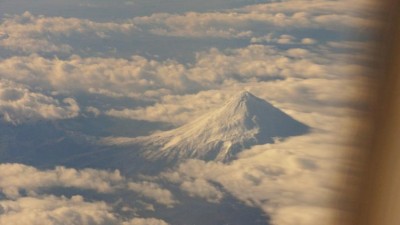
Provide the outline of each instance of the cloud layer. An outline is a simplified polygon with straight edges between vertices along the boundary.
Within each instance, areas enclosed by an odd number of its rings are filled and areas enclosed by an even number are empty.
[[[174,183],[180,183],[184,190],[191,189],[191,182],[198,183],[188,192],[207,199],[211,196],[218,199],[215,187],[209,189],[209,184],[204,188],[204,182],[211,181],[219,184],[231,194],[250,205],[259,207],[272,217],[272,224],[282,225],[295,224],[317,224],[323,219],[325,224],[337,224],[338,220],[346,220],[348,211],[340,205],[345,202],[340,181],[344,171],[349,171],[350,165],[346,163],[347,155],[339,152],[338,148],[344,148],[349,151],[349,146],[339,145],[337,140],[332,139],[331,135],[312,134],[307,136],[294,138],[280,143],[258,146],[241,154],[237,160],[228,165],[220,163],[191,160],[180,165],[177,169],[165,173],[161,176]]]
[[[148,182],[140,182],[136,183],[120,175],[119,171],[110,172],[106,171],[91,169],[76,170],[71,168],[57,167],[52,170],[39,170],[33,167],[21,164],[0,164],[1,177],[0,186],[0,193],[5,196],[0,202],[0,223],[21,225],[36,224],[63,225],[67,224],[74,225],[103,225],[116,224],[131,225],[142,224],[167,225],[164,221],[152,218],[147,219],[138,217],[127,219],[119,218],[110,203],[102,201],[86,201],[82,195],[75,195],[70,197],[50,195],[52,189],[57,188],[70,188],[91,191],[102,194],[116,194],[120,191],[135,192],[146,197],[154,200],[158,204],[171,206],[177,202],[169,191],[156,184]]]
[[[182,111],[191,111],[198,115],[213,107],[213,103],[222,100],[216,93],[216,99],[209,101],[210,105],[200,106],[206,108],[195,112],[198,105],[191,104],[171,105],[172,100],[181,99],[189,102],[190,97],[180,96],[196,93],[205,90],[217,90],[222,88],[226,89],[257,81],[277,84],[275,80],[285,80],[289,83],[294,83],[289,79],[317,79],[329,81],[333,78],[347,78],[343,75],[362,69],[360,64],[348,64],[337,61],[333,63],[334,55],[325,56],[323,51],[312,51],[302,48],[293,48],[283,51],[270,46],[258,45],[250,45],[244,48],[221,50],[215,49],[197,53],[196,62],[192,65],[185,65],[173,60],[159,61],[147,59],[141,56],[133,56],[129,59],[117,58],[104,58],[98,57],[84,58],[75,55],[67,59],[49,59],[35,54],[28,56],[11,57],[0,61],[0,72],[4,82],[17,86],[26,87],[24,91],[32,98],[41,98],[37,104],[49,105],[47,112],[43,107],[34,105],[24,111],[11,110],[18,106],[5,99],[2,104],[4,108],[8,108],[9,121],[20,122],[27,118],[56,119],[69,118],[77,116],[81,107],[72,99],[81,94],[118,98],[146,99],[159,102],[152,106],[133,109],[108,109],[105,114],[118,117],[137,119],[179,122],[187,120],[188,116],[181,118],[178,114]],[[31,93],[28,89],[34,87],[55,96],[46,96],[41,93]],[[56,100],[56,96],[72,96],[64,99],[64,106]],[[197,98],[206,98],[202,94]],[[29,111],[35,111],[35,115]],[[101,112],[96,111],[97,115]]]
[[[116,190],[123,183],[125,179],[120,175],[119,171],[110,172],[94,170],[95,169],[86,169],[79,171],[75,169],[70,169],[63,167],[58,167],[53,170],[43,171],[37,170],[36,168],[20,164],[0,164],[2,180],[0,182],[0,190],[7,198],[16,198],[20,197],[20,192],[22,191],[33,194],[39,190],[54,187],[67,187],[92,190],[103,193],[112,192]]]
[[[104,202],[86,202],[82,196],[77,195],[70,198],[64,197],[49,196],[35,197],[25,197],[14,200],[4,200],[0,201],[0,211],[1,209],[0,220],[0,224],[29,225],[84,225],[109,225],[113,224],[130,225],[168,225],[165,221],[153,218],[135,218],[125,221],[117,217],[113,212],[111,207]]]
[[[228,39],[233,38],[246,39],[259,36],[266,30],[283,31],[281,30],[300,29],[342,30],[344,29],[362,27],[372,27],[376,25],[374,20],[366,17],[360,13],[361,9],[365,11],[370,10],[365,1],[355,1],[345,3],[320,0],[314,0],[312,1],[286,1],[256,4],[237,9],[217,12],[206,12],[202,13],[192,12],[188,12],[184,14],[177,14],[159,13],[144,17],[134,18],[133,22],[139,26],[149,30],[151,33],[163,36],[188,37],[197,38],[224,38]],[[265,29],[254,29],[258,26]],[[348,7],[350,3],[354,7]]]
[[[62,40],[75,37],[82,38],[91,38],[95,37],[99,39],[106,39],[115,33],[125,33],[132,32],[136,27],[130,23],[125,23],[103,22],[105,23],[96,22],[85,19],[74,18],[52,17],[38,16],[32,15],[30,12],[26,12],[21,15],[16,15],[7,17],[1,22],[0,33],[2,34],[0,40],[0,45],[7,49],[13,50],[18,52],[33,53],[44,53],[48,52],[61,53],[71,53],[74,51],[74,47]]]
[[[356,163],[348,155],[355,147],[350,139],[353,125],[362,126],[368,93],[360,92],[367,78],[364,74],[369,65],[367,33],[378,26],[375,13],[376,5],[368,0],[333,1],[323,0],[287,0],[245,5],[244,1],[226,9],[207,11],[173,10],[127,18],[116,16],[111,20],[87,17],[43,15],[28,12],[12,15],[2,15],[0,26],[0,114],[3,121],[19,126],[42,120],[52,120],[113,117],[126,119],[165,122],[178,126],[221,106],[237,92],[247,90],[277,106],[294,118],[312,127],[312,133],[266,145],[257,146],[240,154],[238,159],[228,164],[190,160],[155,177],[131,176],[135,179],[122,176],[118,171],[67,168],[62,166],[44,170],[21,164],[0,164],[0,224],[32,225],[107,225],[111,224],[132,225],[167,225],[166,221],[140,215],[143,210],[152,211],[156,216],[159,209],[173,209],[181,204],[182,196],[215,204],[221,203],[229,195],[248,205],[259,208],[270,217],[273,225],[337,224],[337,219],[345,220],[347,215],[341,203],[346,201],[340,192],[344,189],[337,183]],[[104,6],[111,7],[110,3],[93,3],[78,4],[84,8]],[[56,194],[55,189],[74,190],[74,194]],[[133,6],[144,3],[135,0]]]
[[[79,224],[84,225],[99,225],[114,224],[119,223],[117,219],[112,213],[107,205],[103,202],[95,202],[91,203],[85,202],[81,196],[74,196],[70,198],[50,196],[38,198],[27,197],[12,201],[13,200],[0,201],[1,212],[0,219],[1,224],[28,225],[26,224],[39,225],[47,224],[52,225],[75,225]]]

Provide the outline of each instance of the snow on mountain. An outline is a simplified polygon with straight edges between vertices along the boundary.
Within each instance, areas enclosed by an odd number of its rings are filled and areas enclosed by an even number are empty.
[[[144,149],[142,155],[146,158],[152,160],[166,160],[169,162],[176,162],[190,158],[195,158],[209,161],[212,160],[226,162],[234,159],[236,154],[244,149],[249,148],[254,145],[272,143],[275,137],[283,138],[303,134],[307,132],[309,128],[305,125],[295,120],[274,106],[246,91],[244,91],[235,96],[226,104],[220,108],[176,129],[155,134],[150,136],[137,139]]]

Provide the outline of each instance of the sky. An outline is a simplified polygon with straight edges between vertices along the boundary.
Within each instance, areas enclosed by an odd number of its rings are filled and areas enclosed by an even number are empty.
[[[305,225],[318,224],[322,219],[328,224],[337,224],[337,219],[344,221],[349,215],[341,203],[343,198],[337,181],[346,176],[350,166],[358,164],[348,154],[356,145],[353,140],[353,127],[366,128],[362,119],[366,112],[369,87],[367,83],[371,62],[370,54],[371,34],[379,25],[376,15],[376,3],[366,0],[335,1],[331,0],[118,0],[104,0],[1,0],[0,5],[0,96],[1,135],[0,224],[98,225],[119,224],[123,225],[144,224],[182,224],[182,221],[198,222],[199,215],[210,213],[206,208],[233,210],[229,205],[238,205],[237,212],[222,214],[238,221],[260,220],[258,224],[287,225]],[[61,148],[59,157],[67,157],[87,151],[88,145],[82,143],[88,139],[132,138],[178,127],[222,106],[235,94],[244,89],[269,102],[297,120],[312,128],[310,133],[263,145],[257,145],[239,154],[236,160],[228,164],[190,160],[160,173],[150,175],[132,174],[118,168],[86,168],[84,163],[66,164],[45,155]],[[202,208],[187,218],[181,215],[200,206],[195,202],[201,202]],[[208,224],[216,224],[211,218]]]

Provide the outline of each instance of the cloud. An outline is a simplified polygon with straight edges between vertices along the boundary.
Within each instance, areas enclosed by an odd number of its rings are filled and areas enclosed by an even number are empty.
[[[305,136],[297,137],[273,144],[257,146],[240,154],[238,159],[229,164],[225,164],[214,162],[205,162],[197,160],[190,160],[180,165],[178,169],[160,175],[171,182],[185,184],[194,180],[211,181],[217,183],[234,196],[251,206],[258,206],[271,216],[273,225],[304,224],[318,224],[323,217],[326,224],[336,224],[333,220],[346,215],[346,210],[341,205],[345,199],[341,191],[340,180],[348,170],[347,156],[343,150],[349,151],[350,146],[342,145],[336,136],[315,133]],[[214,193],[213,189],[205,188],[200,192],[202,196],[210,196]]]
[[[255,44],[260,43],[265,43],[263,42],[270,43],[274,43],[284,45],[289,45],[298,44],[298,42],[296,42],[296,37],[292,36],[293,35],[284,34],[277,37],[276,36],[275,34],[271,33],[270,34],[260,37],[255,37],[251,38],[250,42]]]
[[[203,198],[210,202],[219,203],[224,196],[225,195],[214,186],[212,185],[207,181],[203,179],[196,179],[193,181],[186,181],[182,182],[180,186],[181,190],[187,192],[190,196],[194,197],[192,196]]]
[[[133,19],[133,22],[142,28],[150,31],[151,33],[164,36],[184,37],[201,38],[205,37],[228,38],[247,38],[251,37],[252,33],[248,27],[245,27],[246,20],[245,15],[242,15],[235,12],[231,12],[223,13],[225,12],[203,13],[189,12],[182,15],[163,13],[159,13],[144,17],[137,17]]]
[[[170,207],[178,203],[174,198],[172,194],[169,190],[161,188],[158,184],[145,181],[141,182],[130,182],[128,185],[128,189],[136,192],[146,197],[154,200],[158,203]]]
[[[314,0],[291,1],[273,2],[251,5],[240,8],[210,12],[186,12],[181,14],[157,13],[151,15],[109,22],[100,22],[87,19],[34,15],[29,12],[18,15],[7,15],[2,19],[0,29],[0,46],[16,53],[35,53],[40,54],[49,53],[67,56],[95,50],[88,45],[82,47],[82,43],[75,40],[84,40],[84,43],[94,43],[96,53],[108,54],[119,44],[107,42],[107,40],[118,39],[125,37],[131,40],[133,35],[143,36],[153,36],[148,33],[163,36],[193,38],[209,38],[242,39],[250,40],[254,43],[259,43],[266,38],[271,31],[287,34],[292,30],[305,29],[313,29],[342,30],[346,28],[375,27],[377,22],[373,17],[374,4],[366,4],[367,1],[354,0],[347,4],[337,1]],[[293,42],[286,38],[280,38],[277,43],[286,44]],[[117,44],[113,46],[104,46],[104,43]]]
[[[368,51],[373,44],[374,43],[369,42],[351,41],[343,41],[339,42],[334,41],[326,43],[330,46],[330,47],[344,49],[359,50],[364,51]]]
[[[188,12],[181,14],[155,13],[149,16],[133,18],[133,22],[144,30],[148,30],[154,34],[165,36],[203,38],[225,38],[229,39],[233,38],[248,39],[254,37],[255,33],[262,33],[263,31],[254,27],[262,27],[268,30],[280,31],[291,29],[324,29],[333,30],[358,27],[373,27],[376,22],[369,17],[374,14],[363,15],[365,11],[372,11],[373,7],[363,1],[353,0],[354,4],[346,2],[346,4],[336,1],[325,1],[321,0],[309,1],[285,1],[256,4],[240,8],[216,12]]]
[[[309,13],[313,15],[320,15],[337,14],[350,15],[362,17],[368,15],[370,15],[374,13],[378,4],[377,2],[368,0],[350,0],[346,2],[337,1],[315,0],[290,0],[286,1],[280,1],[267,3],[255,4],[245,6],[242,10],[248,12],[255,12],[282,13],[291,14],[300,12],[304,12]]]
[[[341,66],[332,63],[331,59],[318,52],[298,48],[282,51],[271,46],[257,45],[250,45],[243,48],[222,50],[214,49],[197,53],[195,64],[185,65],[173,60],[156,61],[147,59],[141,56],[133,56],[129,59],[92,57],[84,58],[74,55],[66,59],[49,59],[35,54],[28,56],[11,57],[0,61],[0,72],[3,78],[31,87],[39,88],[43,91],[72,96],[84,93],[115,97],[128,97],[132,98],[158,100],[167,95],[177,95],[197,93],[202,90],[218,89],[223,86],[229,86],[254,81],[285,79],[293,77],[302,78],[333,77]],[[126,113],[111,111],[115,116],[118,112],[121,116]]]
[[[189,12],[181,14],[158,13],[148,16],[109,22],[98,22],[86,19],[58,17],[50,17],[42,15],[34,15],[29,12],[18,15],[6,15],[1,22],[0,35],[0,46],[21,53],[52,53],[56,55],[69,56],[86,52],[99,51],[95,54],[104,55],[111,54],[112,49],[119,48],[117,43],[112,43],[104,40],[119,40],[123,37],[131,40],[133,35],[137,33],[141,36],[150,36],[147,31],[160,35],[175,36],[190,38],[212,37],[248,39],[253,43],[261,43],[266,42],[273,43],[290,44],[294,43],[291,32],[300,28],[335,29],[343,29],[349,26],[353,28],[373,21],[373,6],[366,6],[365,1],[353,0],[354,4],[349,3],[351,7],[340,2],[316,0],[317,1],[290,1],[266,3],[246,6],[241,8],[211,12]],[[283,35],[274,38],[276,42],[272,42],[268,36],[272,30]],[[369,8],[365,12],[359,8]],[[94,89],[99,92],[108,90]]]
[[[79,115],[80,108],[76,101],[72,98],[64,98],[62,102],[50,96],[37,92],[29,90],[26,86],[17,84],[13,82],[1,79],[0,82],[0,114],[5,121],[10,123],[17,124],[29,121],[44,120],[66,119],[75,117]]]
[[[139,218],[135,218],[128,222],[125,222],[121,225],[169,225],[165,221],[157,219],[151,218],[145,218],[147,219]]]
[[[303,44],[311,45],[316,43],[317,41],[315,39],[311,38],[303,38],[301,41],[302,45]]]
[[[71,53],[74,49],[74,47],[64,42],[62,38],[69,38],[75,36],[81,39],[84,38],[94,38],[107,39],[114,33],[125,33],[132,32],[136,27],[131,23],[125,22],[121,23],[107,22],[96,22],[86,19],[70,18],[37,16],[33,15],[29,12],[26,12],[21,15],[16,15],[5,17],[1,22],[0,33],[4,34],[0,41],[0,46],[16,51],[19,51],[27,53],[41,53],[45,52],[66,53]]]
[[[24,197],[13,200],[4,200],[0,201],[0,224],[27,225],[104,225],[118,224],[125,225],[168,225],[165,221],[153,218],[135,218],[127,220],[122,219],[112,211],[112,207],[101,201],[86,202],[82,196],[77,195],[70,198],[64,197],[49,196],[29,197]]]
[[[88,107],[86,107],[85,111],[88,113],[92,114],[96,117],[100,115],[101,113],[101,112],[98,108],[90,106]]]
[[[241,91],[245,90],[249,91],[282,109],[287,113],[312,127],[318,127],[318,119],[322,117],[331,121],[329,126],[325,125],[324,129],[335,130],[339,120],[347,120],[356,119],[357,115],[365,108],[368,92],[359,91],[367,83],[361,77],[362,73],[359,75],[347,76],[350,74],[356,74],[362,71],[362,68],[338,65],[336,68],[328,66],[331,70],[329,72],[334,74],[325,77],[321,74],[306,79],[293,77],[289,77],[285,79],[267,81],[252,81],[225,83],[217,90],[202,91],[195,94],[185,95],[168,95],[163,97],[155,104],[150,106],[140,107],[133,109],[112,109],[105,112],[108,116],[154,121],[162,121],[174,124],[178,126],[188,122],[220,107],[225,104],[232,96]],[[285,53],[300,60],[304,57],[309,57],[309,52],[302,49],[290,49]],[[350,87],[343,90],[343,86]]]
[[[191,70],[190,78],[200,83],[211,87],[223,84],[228,86],[230,81],[235,80],[243,83],[256,80],[273,80],[279,78],[297,77],[302,78],[324,77],[329,75],[329,71],[326,69],[330,66],[317,58],[317,54],[309,54],[307,58],[300,58],[296,59],[290,56],[287,52],[281,51],[271,46],[257,45],[250,45],[244,48],[223,50],[211,49],[209,51],[198,53],[196,63]]]
[[[219,91],[211,90],[209,91],[203,91],[196,94],[186,95],[168,95],[161,98],[160,102],[148,107],[141,107],[134,109],[128,109],[118,110],[112,109],[106,112],[107,115],[117,117],[132,119],[138,119],[152,121],[163,121],[173,123],[177,125],[181,124],[203,115],[207,112],[218,107],[231,97],[229,94]]]
[[[119,188],[123,187],[125,180],[125,178],[120,175],[119,171],[110,172],[91,169],[78,170],[59,166],[52,170],[41,171],[33,167],[20,164],[0,164],[0,173],[2,178],[0,181],[0,191],[9,198],[19,198],[22,190],[28,193],[33,194],[38,191],[54,187],[65,187],[82,189],[93,190],[102,193],[107,193],[112,192]]]
[[[351,215],[345,211],[342,211],[330,208],[318,207],[312,207],[300,205],[300,206],[287,207],[277,210],[276,214],[276,218],[274,222],[275,224],[284,225],[294,225],[292,224],[301,225],[305,225],[316,224],[320,221],[324,221],[325,224],[336,224],[340,221],[345,224],[346,218],[350,218]]]
[[[101,193],[114,193],[118,190],[130,190],[138,193],[146,197],[154,200],[158,203],[168,206],[172,206],[177,203],[170,191],[159,186],[158,184],[145,181],[139,182],[134,182],[129,180],[122,176],[117,169],[113,172],[91,169],[84,169],[80,170],[58,166],[52,170],[39,170],[33,167],[21,164],[0,164],[0,174],[2,178],[0,181],[0,190],[6,197],[15,199],[21,197],[21,192],[27,193],[32,196],[36,195],[38,191],[45,191],[54,187],[61,187],[91,190]]]
[[[168,225],[165,221],[154,218],[141,218],[137,212],[144,209],[154,211],[154,205],[147,203],[149,199],[162,206],[171,208],[179,203],[168,189],[161,187],[159,184],[147,181],[136,181],[122,176],[118,170],[110,171],[91,169],[75,169],[58,166],[50,170],[40,170],[31,166],[20,164],[0,164],[0,194],[4,197],[0,202],[0,224],[30,225],[35,224],[63,225],[67,224],[74,225],[109,225],[113,224],[130,225],[143,224]],[[67,191],[53,191],[57,190],[64,190],[58,188],[69,188],[90,193],[91,198],[90,202],[85,201],[82,196],[63,197],[62,193],[75,193]],[[122,200],[115,202],[110,202],[110,196],[117,198],[128,198],[128,201]],[[134,203],[130,202],[132,193],[136,193]],[[130,213],[128,217],[119,215],[121,212]],[[129,208],[134,205],[133,209]],[[142,201],[143,197],[146,201]]]
[[[140,56],[133,56],[129,59],[117,58],[106,58],[94,57],[84,58],[75,55],[65,60],[55,59],[48,59],[35,54],[30,56],[18,57],[13,57],[5,59],[0,62],[0,72],[3,77],[27,85],[35,86],[49,91],[57,91],[58,93],[72,95],[80,92],[103,95],[113,97],[158,97],[165,94],[172,93],[181,93],[189,92],[196,89],[196,84],[185,76],[186,71],[185,66],[175,61],[169,60],[160,62],[153,60],[149,60]]]
[[[70,198],[50,196],[43,197],[37,198],[30,197],[20,198],[16,200],[6,200],[0,201],[0,211],[1,209],[0,220],[0,224],[29,225],[41,225],[45,224],[52,225],[101,225],[118,224],[118,219],[113,214],[108,206],[103,202],[85,202],[81,196],[74,196]]]

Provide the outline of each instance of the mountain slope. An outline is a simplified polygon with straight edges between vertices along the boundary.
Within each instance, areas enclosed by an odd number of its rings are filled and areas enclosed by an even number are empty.
[[[280,110],[269,103],[245,91],[240,93],[232,98],[227,104],[220,108],[176,129],[155,134],[138,140],[144,148],[143,156],[148,159],[155,160],[166,160],[170,162],[178,161],[190,158],[196,158],[206,160],[213,160],[225,162],[232,160],[238,152],[242,150],[258,144],[272,143],[275,137],[286,137],[303,134],[307,132],[309,128],[305,125],[295,120]]]

